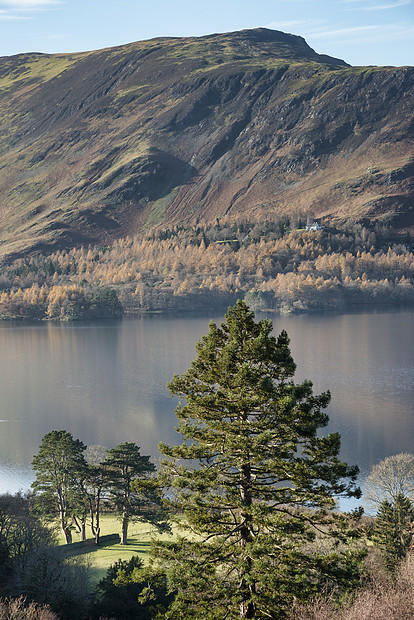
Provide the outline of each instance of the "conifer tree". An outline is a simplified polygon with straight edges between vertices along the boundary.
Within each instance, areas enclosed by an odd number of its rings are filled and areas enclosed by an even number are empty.
[[[81,482],[85,477],[87,468],[84,453],[86,447],[79,439],[75,440],[69,432],[64,430],[56,431],[54,430],[46,434],[42,439],[38,454],[34,456],[32,463],[33,469],[36,473],[36,480],[31,484],[35,492],[36,502],[39,511],[44,515],[58,516],[60,524],[66,543],[72,543],[71,525],[73,517],[79,510],[83,510],[84,505],[81,488]]]
[[[170,591],[178,592],[166,618],[204,618],[208,619],[259,618],[284,618],[294,598],[302,599],[312,595],[323,583],[351,584],[358,574],[358,555],[332,546],[325,552],[315,544],[316,535],[322,538],[324,548],[328,540],[345,542],[350,534],[347,517],[330,511],[337,496],[359,497],[360,491],[353,486],[359,469],[339,461],[340,438],[337,432],[321,438],[317,431],[327,425],[328,417],[323,411],[331,400],[328,392],[314,397],[311,381],[296,385],[292,380],[295,370],[286,331],[277,338],[271,335],[272,323],[266,319],[255,323],[254,313],[240,300],[226,315],[226,322],[219,327],[210,322],[209,333],[196,345],[198,357],[182,376],[174,376],[168,387],[172,394],[186,399],[176,409],[183,444],[173,447],[161,444],[160,450],[167,458],[163,463],[162,476],[169,487],[170,507],[178,525],[184,528],[184,535],[173,542],[154,542],[154,566],[166,570]]]
[[[122,523],[121,544],[127,544],[128,525],[131,521],[138,520],[150,523],[162,531],[170,530],[166,521],[166,514],[162,506],[161,494],[158,481],[149,475],[155,471],[155,465],[150,461],[150,457],[141,455],[139,447],[134,442],[124,442],[109,450],[103,465],[107,479],[107,486],[111,500],[114,504],[119,514]]]
[[[392,572],[394,571],[407,554],[413,539],[414,517],[414,508],[410,500],[401,493],[398,493],[393,502],[385,500],[380,504],[377,514],[374,530],[374,538],[382,550],[387,568]]]

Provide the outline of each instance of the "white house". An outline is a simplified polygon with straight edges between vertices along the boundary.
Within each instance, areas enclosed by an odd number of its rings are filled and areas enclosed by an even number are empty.
[[[307,224],[306,226],[306,230],[309,231],[318,231],[323,229],[323,228],[319,223],[315,222],[311,223],[313,224]]]

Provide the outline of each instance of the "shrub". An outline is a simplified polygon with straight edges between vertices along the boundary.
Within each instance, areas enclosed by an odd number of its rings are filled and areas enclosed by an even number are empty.
[[[387,581],[373,577],[369,585],[341,603],[333,593],[329,595],[315,599],[311,605],[294,605],[290,616],[291,620],[407,620],[414,617],[414,554],[410,553],[394,578]]]
[[[0,620],[58,620],[58,616],[54,613],[51,610],[48,606],[31,603],[26,606],[26,599],[22,596],[16,599],[7,599],[0,602]]]

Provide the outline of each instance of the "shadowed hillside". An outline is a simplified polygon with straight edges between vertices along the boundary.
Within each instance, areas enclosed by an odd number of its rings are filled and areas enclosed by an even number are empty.
[[[53,249],[88,243],[108,243],[144,229],[205,222],[225,215],[236,219],[303,214],[320,217],[386,222],[399,230],[414,228],[413,202],[414,166],[412,159],[414,68],[349,67],[344,61],[315,53],[301,37],[263,29],[196,38],[155,39],[99,51],[68,55],[25,54],[0,59],[0,238],[2,255],[18,255],[34,249]]]

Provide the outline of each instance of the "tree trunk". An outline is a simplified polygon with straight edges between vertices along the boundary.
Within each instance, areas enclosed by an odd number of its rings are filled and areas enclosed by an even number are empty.
[[[96,498],[96,503],[94,507],[93,502],[90,502],[90,508],[91,528],[92,534],[95,538],[95,544],[98,545],[100,536],[100,490],[98,490]]]
[[[78,520],[76,517],[73,518],[77,531],[79,535],[80,541],[82,541],[86,540],[86,518],[82,518]]]
[[[92,519],[91,525],[91,529],[93,537],[94,535],[95,540],[95,544],[98,545],[99,544],[100,534],[100,528],[99,523],[95,524]]]
[[[240,618],[244,620],[253,619],[255,618],[255,607],[253,602],[244,600],[241,604],[240,607]],[[249,590],[247,586],[246,582],[240,586],[243,587],[244,585],[244,589]]]
[[[249,620],[256,617],[256,611],[254,602],[252,600],[252,595],[254,595],[256,590],[254,583],[249,585],[247,581],[246,577],[250,575],[252,566],[252,559],[246,554],[242,555],[243,562],[243,566],[241,579],[239,588],[241,597],[240,612],[240,619]],[[246,538],[242,537],[242,548],[244,549],[247,542]],[[246,536],[246,531],[243,535],[243,528],[242,530],[242,536]]]
[[[72,533],[69,527],[63,527],[62,525],[62,530],[65,537],[65,540],[66,544],[71,544],[72,542]]]
[[[255,605],[252,600],[252,596],[255,592],[255,583],[249,585],[247,578],[250,574],[252,569],[252,558],[247,554],[246,549],[248,543],[252,541],[252,537],[250,525],[251,521],[251,515],[248,510],[252,504],[252,500],[250,487],[251,475],[251,467],[249,461],[242,465],[240,473],[240,494],[242,506],[246,509],[247,512],[241,511],[241,540],[243,567],[241,575],[240,586],[241,603],[240,606],[240,619],[246,620],[255,618]]]
[[[95,536],[95,541],[97,545],[99,544],[100,532],[100,489],[99,489],[97,494],[96,501],[96,513],[95,511],[96,519],[96,530],[94,534]]]
[[[72,542],[72,533],[69,526],[68,525],[66,519],[66,513],[62,510],[60,510],[59,514],[59,518],[62,531],[64,535],[66,544],[71,544]]]
[[[83,541],[87,540],[86,539],[86,523],[84,520],[81,524],[80,536],[80,540]]]
[[[129,520],[129,516],[126,512],[123,513],[122,526],[121,543],[119,544],[126,545],[127,543],[127,537]]]

